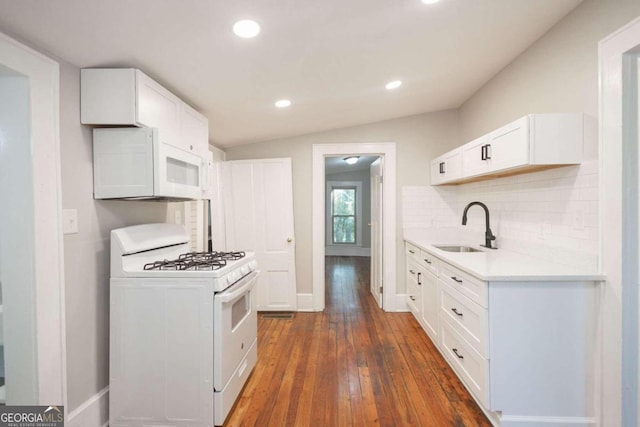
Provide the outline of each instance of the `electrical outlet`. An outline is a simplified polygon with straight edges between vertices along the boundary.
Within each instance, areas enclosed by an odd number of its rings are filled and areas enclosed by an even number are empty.
[[[62,213],[63,227],[63,234],[74,234],[78,233],[78,216],[77,209],[63,209]]]

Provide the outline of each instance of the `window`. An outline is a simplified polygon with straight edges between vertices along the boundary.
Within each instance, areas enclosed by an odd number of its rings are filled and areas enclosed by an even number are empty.
[[[356,244],[356,204],[357,196],[355,187],[334,187],[331,191],[331,208],[332,244]]]

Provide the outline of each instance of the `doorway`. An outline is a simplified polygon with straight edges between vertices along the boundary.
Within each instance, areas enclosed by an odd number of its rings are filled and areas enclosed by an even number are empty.
[[[59,149],[59,67],[57,63],[8,37],[0,33],[0,129],[0,197],[6,207],[0,213],[0,277],[3,299],[2,322],[6,376],[6,403],[12,405],[66,405],[66,364],[64,322],[63,258],[61,220],[61,187]]]
[[[384,288],[382,299],[385,311],[395,311],[397,306],[395,281],[396,275],[396,168],[396,158],[395,143],[348,143],[344,144],[313,144],[312,188],[313,192],[312,220],[313,278],[313,311],[322,311],[325,306],[325,261],[327,233],[326,217],[326,196],[325,189],[326,185],[325,166],[326,158],[354,156],[370,156],[384,158],[385,178],[382,183],[383,193],[382,207],[383,229],[381,240],[381,247],[385,248],[385,258],[384,267],[381,272]]]
[[[381,251],[376,251],[375,243],[381,240],[381,229],[378,219],[382,217],[380,203],[375,203],[378,177],[372,173],[381,171],[381,160],[380,156],[350,155],[350,156],[325,157],[325,268],[328,261],[335,262],[331,257],[347,257],[366,258],[367,264],[371,266],[368,274],[360,275],[359,279],[366,280],[377,303],[382,309],[382,299],[379,290],[381,284],[377,274],[382,271],[382,262]],[[354,262],[363,260],[351,260]]]

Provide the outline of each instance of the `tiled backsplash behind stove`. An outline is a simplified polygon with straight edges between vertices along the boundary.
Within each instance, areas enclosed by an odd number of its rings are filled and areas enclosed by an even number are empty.
[[[478,243],[483,241],[485,221],[484,212],[480,207],[472,207],[468,213],[468,224],[465,228],[461,226],[462,213],[466,205],[473,201],[481,201],[488,206],[491,216],[491,228],[497,238],[498,247],[545,259],[579,267],[593,266],[598,260],[598,160],[588,160],[577,166],[569,166],[455,186],[403,187],[403,228],[427,231],[453,227],[462,235],[473,234]]]

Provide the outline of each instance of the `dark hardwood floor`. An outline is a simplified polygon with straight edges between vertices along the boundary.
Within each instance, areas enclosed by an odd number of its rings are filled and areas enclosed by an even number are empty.
[[[369,257],[326,257],[326,310],[321,313],[295,313],[294,319],[267,319],[259,315],[258,335],[259,355],[257,364],[225,425],[230,426],[462,426],[490,426],[489,422],[410,313],[386,313],[379,309],[369,290]]]

